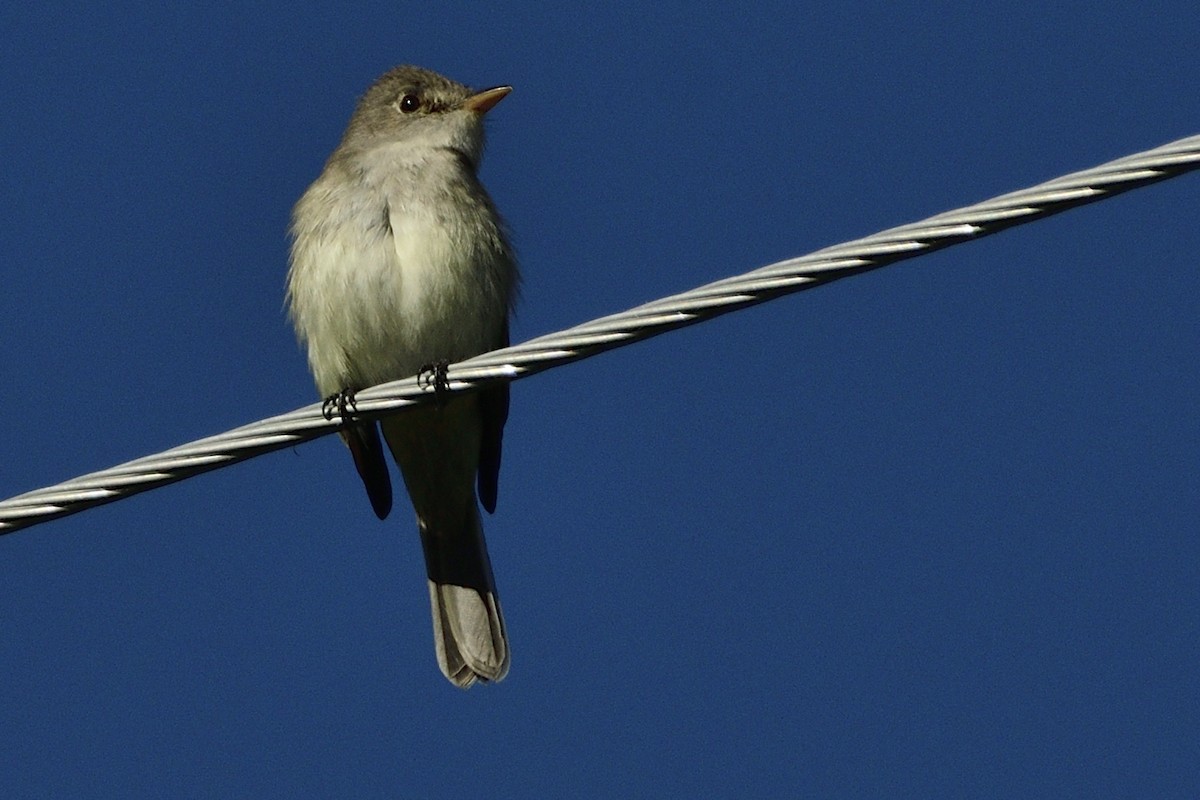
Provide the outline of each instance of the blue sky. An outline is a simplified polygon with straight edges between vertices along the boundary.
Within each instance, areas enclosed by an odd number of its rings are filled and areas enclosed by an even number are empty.
[[[377,522],[341,443],[328,438],[0,539],[0,796],[628,796],[1189,796],[1200,792],[1200,538],[1197,534],[1200,181],[1191,175],[1031,225],[736,314],[516,384],[497,513],[485,521],[515,656],[506,682],[461,693],[442,680],[433,658],[423,566],[408,506]],[[289,210],[335,145],[359,92],[391,65],[416,62],[478,87],[510,82],[516,91],[492,112],[483,177],[513,230],[526,279],[513,339],[523,340],[664,295],[1200,132],[1200,28],[1193,4],[891,4],[694,6],[667,2],[640,9],[363,3],[347,8],[265,2],[242,11],[160,4],[9,4],[0,13],[0,148],[6,157],[0,237],[1,496],[6,497],[313,402],[315,393],[282,307]]]

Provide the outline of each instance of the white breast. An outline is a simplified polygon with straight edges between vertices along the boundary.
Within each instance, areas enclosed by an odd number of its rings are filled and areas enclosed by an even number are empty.
[[[346,173],[322,175],[296,206],[289,294],[291,313],[301,339],[307,342],[310,366],[323,396],[348,387],[359,388],[412,375],[425,365],[438,360],[459,360],[499,346],[508,304],[508,286],[495,277],[512,269],[507,253],[477,241],[480,219],[464,215],[448,194],[416,190],[409,171],[394,164],[383,182],[348,181]],[[487,208],[493,238],[486,241],[499,242],[498,229]]]

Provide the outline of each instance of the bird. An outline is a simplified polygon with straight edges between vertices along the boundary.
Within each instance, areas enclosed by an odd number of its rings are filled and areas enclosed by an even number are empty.
[[[376,516],[384,520],[392,508],[392,484],[379,433],[399,468],[414,509],[427,572],[437,664],[447,679],[460,688],[504,679],[511,665],[509,643],[482,526],[479,504],[492,514],[496,508],[503,433],[509,410],[509,386],[505,382],[470,393],[458,393],[376,422],[353,420],[353,392],[440,366],[439,387],[444,388],[444,365],[509,345],[509,322],[520,278],[506,226],[477,175],[484,147],[484,115],[512,91],[507,85],[477,91],[428,69],[407,65],[393,68],[378,78],[358,101],[341,141],[293,209],[286,304],[319,394],[341,413],[346,424],[341,430]]]

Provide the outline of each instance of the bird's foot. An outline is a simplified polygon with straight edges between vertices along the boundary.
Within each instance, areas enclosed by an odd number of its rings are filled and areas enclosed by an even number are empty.
[[[417,373],[418,385],[424,388],[433,388],[436,400],[439,406],[445,403],[447,393],[449,389],[448,372],[449,361],[443,359],[423,365]]]
[[[345,388],[325,398],[322,405],[322,413],[325,419],[332,421],[336,414],[345,425],[351,422],[357,410],[355,399],[355,391],[349,388]]]

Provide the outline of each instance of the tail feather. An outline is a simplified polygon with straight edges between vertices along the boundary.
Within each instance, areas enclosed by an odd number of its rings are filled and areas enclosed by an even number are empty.
[[[446,527],[431,529],[419,519],[427,570],[436,657],[441,671],[453,684],[467,689],[478,680],[495,682],[504,678],[509,669],[510,657],[503,618],[477,509],[472,496],[472,509],[462,524],[453,529]]]
[[[440,669],[451,682],[462,688],[468,688],[478,680],[497,682],[507,675],[510,662],[502,615],[499,604],[493,591],[483,595],[472,589],[429,581],[429,587],[433,620],[435,651]]]
[[[483,426],[476,396],[468,396],[428,409],[417,409],[382,422],[384,436],[402,473],[415,510],[427,569],[436,655],[441,672],[455,685],[466,688],[478,681],[500,681],[507,673],[511,659],[503,618],[486,547],[475,488]]]

